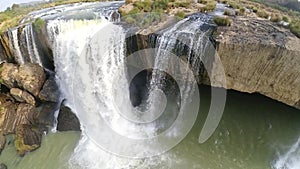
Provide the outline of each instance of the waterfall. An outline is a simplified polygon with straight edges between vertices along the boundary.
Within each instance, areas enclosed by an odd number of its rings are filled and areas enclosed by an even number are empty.
[[[192,72],[196,72],[202,68],[202,59],[205,59],[209,41],[206,35],[211,28],[204,28],[210,19],[207,15],[192,16],[177,23],[171,28],[161,32],[153,51],[148,51],[148,58],[153,59],[150,65],[137,63],[132,67],[153,68],[147,101],[137,107],[133,107],[130,101],[130,73],[131,69],[129,65],[138,60],[139,55],[126,58],[126,41],[127,32],[123,27],[117,24],[112,24],[111,21],[115,21],[114,12],[107,12],[97,19],[86,20],[70,19],[66,20],[62,19],[48,20],[47,29],[54,53],[56,76],[64,97],[69,105],[77,114],[82,125],[83,135],[70,161],[70,168],[142,168],[141,162],[144,166],[156,168],[169,165],[171,158],[176,159],[169,152],[159,156],[150,157],[154,155],[158,155],[177,145],[188,133],[196,119],[198,111],[199,97],[197,85]],[[176,80],[180,93],[168,88],[169,78],[162,71],[168,73]],[[132,159],[116,156],[117,155],[128,157],[138,157],[138,159]],[[162,115],[154,114],[162,110]],[[180,60],[183,56],[185,61]],[[162,95],[166,91],[166,96]],[[165,110],[160,108],[165,106]]]
[[[56,72],[57,79],[61,89],[68,102],[69,106],[76,111],[83,127],[83,135],[70,161],[70,168],[129,168],[132,166],[137,166],[141,164],[141,160],[129,160],[126,158],[122,158],[105,151],[98,146],[94,139],[99,135],[105,135],[105,139],[112,139],[111,142],[115,142],[111,137],[112,133],[102,131],[102,125],[106,123],[98,118],[100,114],[108,122],[113,129],[123,134],[128,134],[139,129],[137,125],[129,123],[123,120],[118,113],[117,108],[114,104],[114,95],[118,93],[128,97],[129,93],[128,83],[125,75],[126,71],[124,62],[125,56],[124,51],[125,31],[119,26],[111,24],[103,17],[98,20],[70,20],[50,21],[47,28],[53,43]],[[98,39],[97,32],[101,32],[100,40]],[[129,150],[133,147],[122,147]],[[139,136],[140,132],[134,135]],[[90,138],[91,134],[94,138]],[[118,146],[113,144],[110,146]]]
[[[16,59],[17,63],[22,64],[25,62],[23,57],[22,56],[19,43],[18,34],[18,29],[13,29],[13,30],[9,32],[9,37],[11,46],[13,50],[13,53]]]
[[[291,147],[286,153],[278,157],[278,159],[272,164],[272,168],[275,169],[298,169],[300,165],[300,137]]]
[[[36,63],[42,66],[47,67],[42,63],[40,53],[39,55],[39,50],[37,46],[35,34],[32,24],[28,24],[22,27],[16,28],[12,30],[8,31],[8,34],[12,51],[16,62],[19,64],[30,63]]]

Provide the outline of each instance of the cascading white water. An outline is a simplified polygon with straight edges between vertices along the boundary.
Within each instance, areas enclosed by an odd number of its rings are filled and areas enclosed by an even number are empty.
[[[42,65],[41,58],[40,60],[40,55],[37,48],[35,40],[33,27],[32,24],[29,24],[28,26],[27,24],[23,30],[23,33],[25,37],[26,43],[25,41],[27,47],[29,58],[31,63],[37,63],[41,65]]]
[[[10,43],[13,50],[13,53],[17,63],[20,64],[28,63],[26,62],[41,64],[39,65],[44,66],[41,61],[41,58],[39,53],[34,35],[34,30],[32,24],[28,24],[24,26],[20,32],[20,28],[16,28],[8,32]],[[21,50],[21,45],[26,50],[24,51]]]
[[[19,64],[23,64],[24,62],[24,58],[22,56],[19,44],[18,33],[18,29],[15,29],[11,31],[10,30],[9,35],[10,43],[12,46],[14,57],[15,55],[16,60]]]
[[[129,160],[125,158],[118,157],[101,149],[87,134],[97,135],[100,131],[93,131],[101,128],[101,122],[97,116],[101,114],[110,124],[112,128],[122,134],[129,134],[136,130],[143,131],[146,130],[138,129],[137,125],[128,123],[121,118],[114,103],[113,97],[115,93],[120,93],[125,96],[129,96],[129,89],[127,80],[125,75],[124,58],[125,60],[124,49],[125,33],[121,27],[110,24],[104,17],[100,20],[83,20],[53,21],[48,23],[48,31],[53,42],[55,64],[56,68],[56,75],[62,91],[71,107],[76,110],[82,124],[84,132],[83,137],[77,147],[70,161],[70,168],[129,168],[132,166],[140,166],[142,160]],[[99,31],[103,31],[105,36],[97,43],[91,42],[92,37]],[[107,133],[106,137],[109,138],[111,133]],[[134,135],[144,134],[139,132]],[[133,147],[127,147],[128,151]],[[101,130],[102,134],[106,131]]]
[[[300,138],[299,138],[296,143],[294,143],[288,151],[284,154],[279,156],[277,160],[272,164],[272,168],[275,169],[299,169],[300,165]]]

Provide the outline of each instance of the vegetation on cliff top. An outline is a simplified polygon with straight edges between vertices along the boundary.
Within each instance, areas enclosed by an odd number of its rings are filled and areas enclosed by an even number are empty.
[[[45,27],[46,23],[43,19],[39,18],[38,18],[33,22],[33,26],[35,30],[39,32]]]
[[[96,2],[100,0],[57,0],[55,1],[47,3],[39,4],[38,4],[34,6],[20,6],[16,4],[12,5],[12,7],[8,7],[5,11],[1,12],[0,13],[0,35],[5,31],[11,28],[18,26],[23,18],[28,14],[33,11],[34,11],[50,7],[58,6],[59,5],[75,3],[84,2]]]

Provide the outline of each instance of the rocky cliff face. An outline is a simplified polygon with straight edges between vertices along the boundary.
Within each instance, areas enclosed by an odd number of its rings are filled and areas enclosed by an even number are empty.
[[[300,39],[291,33],[286,29],[266,20],[262,20],[255,18],[249,18],[237,17],[233,19],[232,27],[219,27],[214,34],[216,46],[216,56],[220,57],[226,76],[226,85],[222,85],[217,76],[208,78],[205,71],[198,76],[199,83],[210,85],[217,87],[223,87],[227,89],[232,89],[243,92],[254,93],[259,93],[294,107],[300,109]],[[156,46],[150,43],[152,38],[157,36],[154,32],[147,35],[137,33],[136,35],[127,39],[128,48],[129,54],[137,50]],[[213,63],[211,68],[218,71],[219,68]]]
[[[236,18],[231,27],[219,27],[217,41],[217,54],[219,55],[225,70],[227,84],[226,88],[251,93],[259,93],[269,97],[300,109],[300,39],[296,37],[288,31],[275,25],[270,22],[263,20],[240,18]]]

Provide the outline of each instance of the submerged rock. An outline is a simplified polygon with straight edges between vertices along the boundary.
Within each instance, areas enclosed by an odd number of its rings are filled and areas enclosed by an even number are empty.
[[[0,169],[7,169],[7,166],[5,164],[1,163],[0,165]]]
[[[20,65],[16,80],[17,81],[19,86],[23,88],[35,96],[38,96],[39,92],[45,81],[46,77],[44,70],[40,65],[31,63],[25,63],[27,64]]]
[[[35,103],[35,99],[32,95],[25,91],[20,90],[22,89],[15,88],[11,88],[10,90],[10,94],[17,100],[15,101],[21,102],[25,102],[32,105],[35,105],[36,101]]]
[[[1,132],[0,137],[0,154],[4,148],[6,143],[6,138],[5,137]],[[1,169],[1,166],[0,168]]]
[[[60,131],[81,131],[80,127],[80,123],[78,118],[77,117],[72,111],[69,107],[65,106],[63,102],[62,104],[59,113],[58,117],[58,121],[57,130]]]
[[[24,156],[26,152],[29,152],[34,150],[40,147],[42,138],[43,131],[37,126],[25,124],[18,126],[16,130],[15,142],[15,146],[19,155],[22,156]]]
[[[49,77],[51,78],[47,79],[42,88],[42,89],[39,94],[39,98],[43,101],[52,102],[59,102],[59,98],[60,94],[58,86],[54,78],[55,77]]]

